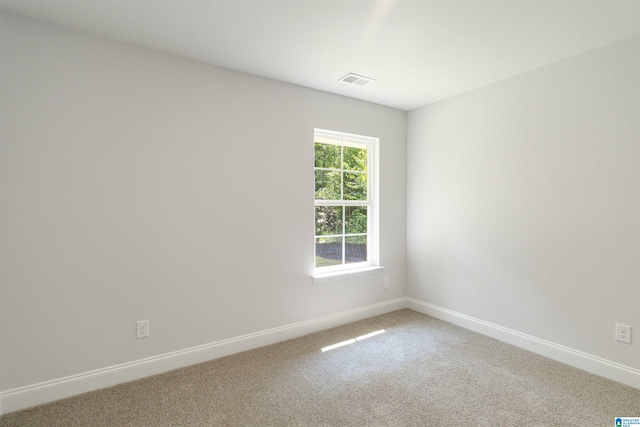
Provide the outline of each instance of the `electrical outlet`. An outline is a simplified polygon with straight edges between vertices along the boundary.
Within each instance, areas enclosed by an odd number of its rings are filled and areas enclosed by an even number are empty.
[[[631,342],[631,326],[616,323],[616,332],[615,337],[616,341],[618,341],[630,344]]]
[[[384,288],[389,288],[390,286],[390,279],[389,277],[385,277],[384,280]]]
[[[142,338],[149,337],[150,333],[149,328],[149,320],[144,320],[142,321],[137,321],[136,324],[137,335],[136,338],[138,339]]]

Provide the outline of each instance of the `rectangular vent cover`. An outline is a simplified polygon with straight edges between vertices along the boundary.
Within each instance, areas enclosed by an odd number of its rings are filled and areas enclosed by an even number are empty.
[[[358,75],[353,73],[350,73],[338,80],[346,83],[355,85],[363,87],[371,83],[375,82],[375,80],[370,78]]]

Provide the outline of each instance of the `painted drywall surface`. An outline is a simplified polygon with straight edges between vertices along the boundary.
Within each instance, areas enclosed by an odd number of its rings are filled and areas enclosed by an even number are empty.
[[[640,368],[640,134],[639,39],[635,37],[409,113],[408,126],[407,295],[411,297],[631,367]],[[614,325],[617,321],[634,327],[633,345],[614,342]]]
[[[0,389],[7,390],[174,351],[389,300],[404,295],[405,267],[405,171],[406,112],[238,73],[52,27],[4,13],[1,28],[1,134],[2,248]],[[381,143],[381,258],[385,274],[313,285],[310,277],[313,260],[313,127],[380,137]],[[135,340],[135,321],[150,319],[150,338]],[[384,276],[389,275],[393,285],[389,290],[382,287]]]

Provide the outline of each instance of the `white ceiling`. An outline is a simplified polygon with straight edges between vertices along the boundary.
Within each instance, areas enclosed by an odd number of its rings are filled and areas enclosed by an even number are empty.
[[[0,9],[60,25],[219,66],[373,102],[405,110],[409,110],[513,76],[640,33],[640,1],[553,0],[549,1],[513,0],[504,1],[406,0],[138,0],[0,0]],[[373,78],[376,82],[365,87],[350,86],[337,80],[350,72]]]

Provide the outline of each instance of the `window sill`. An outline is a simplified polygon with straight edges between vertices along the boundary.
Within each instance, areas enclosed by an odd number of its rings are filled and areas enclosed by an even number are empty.
[[[350,270],[336,271],[328,273],[314,274],[312,277],[313,284],[317,284],[322,283],[340,280],[351,279],[351,278],[369,275],[378,274],[384,272],[384,267],[380,266],[371,266],[373,267],[368,267]]]

